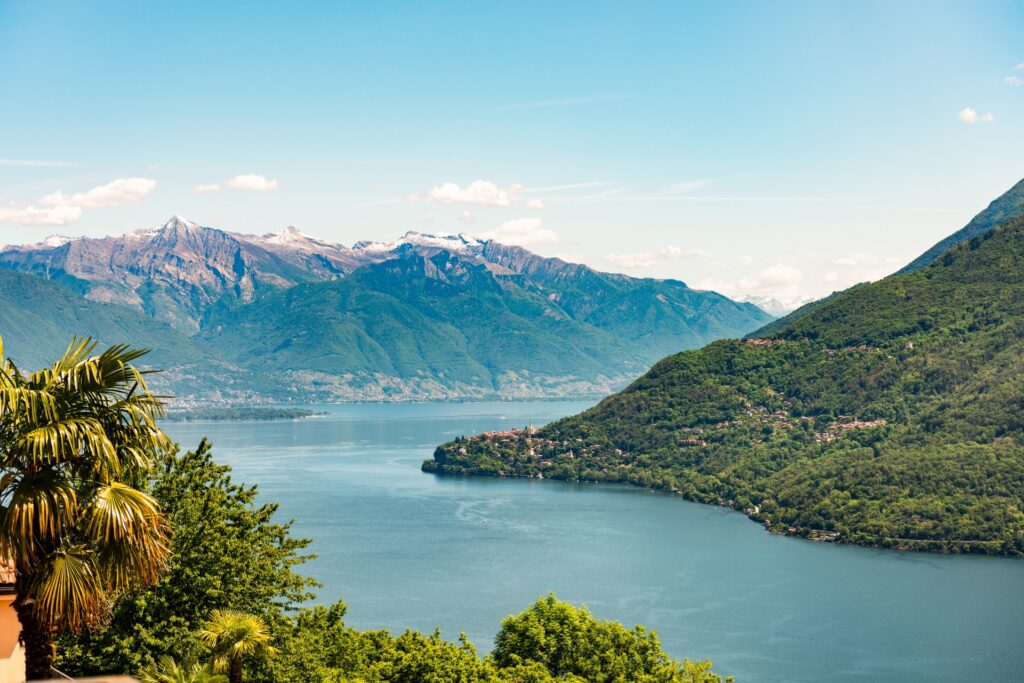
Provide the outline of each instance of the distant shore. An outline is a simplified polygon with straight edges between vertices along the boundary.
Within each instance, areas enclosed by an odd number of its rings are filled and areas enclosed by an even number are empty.
[[[261,421],[302,419],[327,414],[304,408],[257,406],[205,406],[186,409],[171,409],[164,415],[163,420],[170,422],[224,421]]]

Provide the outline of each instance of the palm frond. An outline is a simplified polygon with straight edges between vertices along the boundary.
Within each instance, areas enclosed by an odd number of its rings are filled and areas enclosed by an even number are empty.
[[[207,621],[197,633],[197,639],[210,647],[214,654],[214,671],[223,671],[231,662],[247,656],[258,654],[273,655],[277,650],[270,645],[272,639],[269,628],[260,616],[229,609],[213,611]]]
[[[96,565],[96,555],[85,546],[74,546],[57,552],[48,560],[35,585],[36,608],[49,623],[63,623],[69,630],[76,631],[96,621],[103,613],[108,603],[108,594]]]
[[[179,665],[174,658],[165,654],[157,663],[141,671],[138,676],[140,683],[227,683],[228,679],[226,676],[215,674],[208,665],[194,664],[187,664]]]
[[[27,562],[39,554],[41,548],[59,539],[62,530],[71,525],[76,518],[78,507],[77,493],[72,483],[53,470],[41,470],[30,475],[12,478],[18,482],[11,490],[7,504],[0,509],[0,553]]]
[[[98,488],[85,515],[84,532],[97,548],[99,570],[116,591],[140,583],[145,584],[155,580],[165,566],[170,552],[167,540],[167,526],[156,501],[146,494],[122,483],[112,483]]]

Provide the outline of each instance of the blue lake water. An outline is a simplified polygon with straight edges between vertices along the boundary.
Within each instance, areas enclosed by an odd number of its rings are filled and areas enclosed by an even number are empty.
[[[520,611],[549,590],[574,603],[586,603],[596,616],[656,628],[667,651],[677,657],[712,658],[719,673],[736,675],[738,682],[859,681],[1024,681],[1024,561],[1004,558],[915,554],[816,543],[770,535],[738,513],[633,488],[543,481],[441,478],[419,472],[437,444],[460,435],[546,422],[590,406],[580,402],[318,405],[330,415],[298,421],[239,423],[169,423],[166,430],[186,448],[193,448],[204,434],[210,438],[217,459],[234,467],[236,480],[259,484],[263,499],[280,502],[282,518],[294,518],[296,535],[312,537],[317,558],[304,569],[322,583],[320,602],[343,597],[349,606],[348,622],[356,627],[431,630],[438,625],[449,639],[464,631],[483,652],[489,649],[502,617]]]

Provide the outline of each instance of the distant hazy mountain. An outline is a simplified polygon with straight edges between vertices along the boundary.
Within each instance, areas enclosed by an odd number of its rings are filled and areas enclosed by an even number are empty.
[[[360,242],[350,247],[315,239],[291,227],[275,234],[252,236],[201,226],[176,216],[159,228],[99,239],[52,236],[41,243],[0,249],[0,268],[50,279],[52,297],[84,297],[83,311],[116,310],[137,324],[148,317],[172,327],[176,336],[153,335],[154,347],[167,340],[213,359],[225,372],[207,377],[209,387],[226,375],[237,392],[250,397],[253,391],[277,400],[314,398],[325,400],[558,396],[609,391],[623,384],[659,356],[755,329],[772,318],[752,304],[738,303],[716,293],[693,290],[681,282],[600,273],[582,265],[538,256],[526,250],[462,235],[430,235],[411,232],[394,242]],[[149,336],[108,324],[97,314],[89,335],[138,343]],[[14,320],[24,313],[17,297],[0,303]],[[193,381],[188,395],[201,399],[204,388]],[[82,319],[69,316],[70,329]]]

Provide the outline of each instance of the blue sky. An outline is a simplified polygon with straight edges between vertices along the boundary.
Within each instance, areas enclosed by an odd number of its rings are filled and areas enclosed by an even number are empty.
[[[51,233],[104,235],[160,225],[175,212],[207,225],[260,234],[292,225],[317,236],[344,242],[395,238],[407,230],[480,233],[610,270],[684,280],[692,285],[795,302],[892,271],[964,222],[1024,175],[1024,4],[1011,2],[409,3],[0,2],[0,243],[34,242]]]

